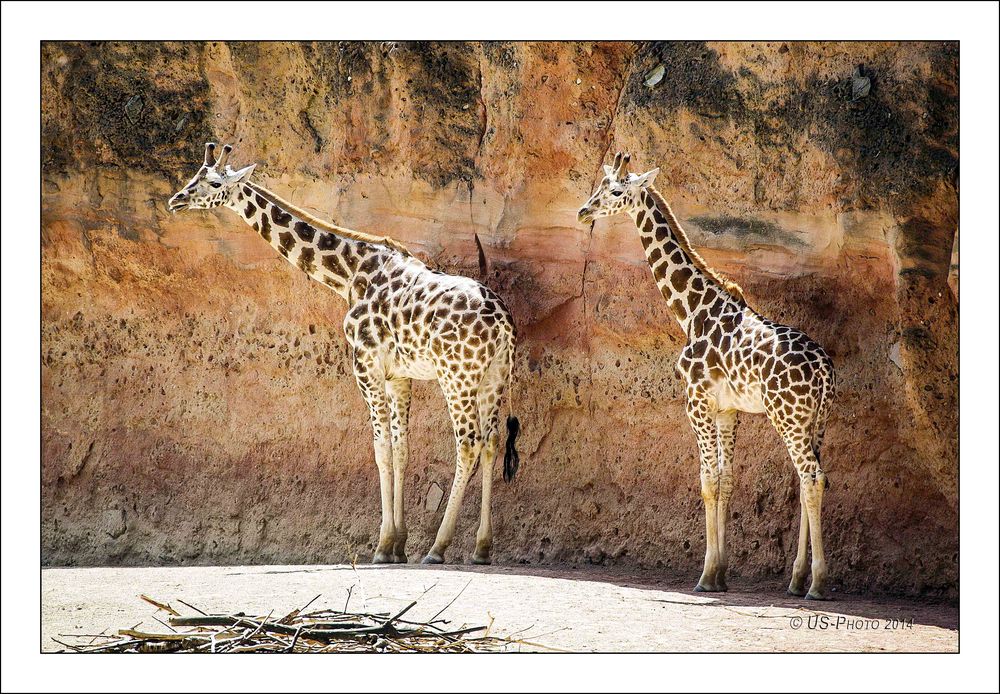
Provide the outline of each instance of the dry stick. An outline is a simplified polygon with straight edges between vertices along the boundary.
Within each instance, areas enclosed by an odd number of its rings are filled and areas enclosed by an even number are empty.
[[[49,637],[55,642],[75,652],[81,652],[84,647],[71,645],[67,643],[61,641],[53,637]]]
[[[94,636],[87,645],[92,645],[96,639],[101,637],[108,638],[114,638],[106,634],[107,629],[105,629],[99,634]]]
[[[139,598],[163,611],[167,612],[173,616],[180,616],[180,614],[168,604],[163,604],[143,594],[139,594]]]
[[[300,614],[306,609],[322,595],[318,594],[301,608],[295,609],[285,617],[279,621],[282,623],[288,623]]]
[[[387,626],[401,617],[405,614],[417,604],[416,599],[408,605],[399,612],[393,617],[386,621],[382,626]]]
[[[305,625],[300,625],[296,630],[292,640],[291,645],[283,652],[289,653],[294,652],[295,645],[297,644],[300,635]]]
[[[206,634],[156,634],[137,631],[133,629],[121,629],[118,633],[123,636],[129,636],[138,639],[144,640],[167,641],[181,641],[189,639],[196,639],[201,640],[210,639],[214,634],[210,635]]]
[[[293,636],[297,629],[289,626],[275,623],[271,624],[259,623],[247,618],[239,618],[220,616],[206,616],[204,617],[192,617],[172,618],[171,623],[176,626],[202,626],[255,627],[262,624],[264,630],[289,636]],[[335,629],[328,628],[316,629],[314,624],[304,635],[305,638],[326,642],[333,640],[382,633],[386,628],[387,624],[375,625],[352,624],[348,625],[337,625]]]
[[[465,585],[459,593],[437,613],[428,622],[431,623],[453,604],[462,594],[471,583],[473,579],[470,578],[469,582]]]
[[[352,584],[347,590],[347,598],[344,607],[342,611],[346,613],[353,591],[354,585]]]
[[[203,615],[207,615],[208,614],[198,608],[182,600],[178,599],[178,602],[186,606]]]
[[[175,632],[176,633],[175,629],[165,622],[164,622],[158,618],[154,615],[153,614],[152,618],[159,623],[164,626],[168,628],[171,632]]]
[[[363,609],[367,610],[367,594],[364,589],[363,582],[360,575],[357,570],[356,566],[357,558],[356,554],[351,563],[351,567],[356,577],[358,582],[358,586],[362,592]]]
[[[551,635],[569,629],[569,627],[561,627],[548,632],[544,632],[544,633],[531,636],[531,638],[536,639]]]
[[[267,623],[267,619],[272,615],[269,612],[268,617],[266,617],[251,633],[244,632],[244,641],[252,638],[258,634],[266,623]]]

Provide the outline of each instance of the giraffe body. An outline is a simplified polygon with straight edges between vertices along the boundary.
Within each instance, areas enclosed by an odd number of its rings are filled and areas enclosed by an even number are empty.
[[[225,206],[234,210],[287,260],[346,300],[349,307],[342,324],[351,352],[355,378],[369,409],[380,485],[382,518],[375,563],[407,562],[405,547],[407,535],[403,489],[408,457],[407,441],[411,380],[438,380],[451,416],[456,449],[456,474],[436,541],[424,561],[439,564],[453,539],[458,512],[467,485],[477,468],[482,467],[482,498],[481,519],[473,562],[489,564],[492,545],[490,506],[493,462],[500,442],[500,407],[511,378],[516,334],[511,314],[497,294],[472,279],[445,274],[429,268],[395,241],[341,228],[317,219],[249,179],[254,166],[238,171],[225,167],[228,145],[219,161],[214,160],[214,145],[207,145],[205,163],[190,183],[170,199],[171,210]],[[518,431],[517,418],[508,417],[508,444],[504,462],[504,479],[513,479],[518,459],[512,443]]]
[[[793,595],[805,595],[804,582],[811,567],[812,583],[807,598],[825,599],[826,568],[822,543],[820,510],[827,479],[818,459],[829,409],[834,396],[835,376],[832,362],[823,349],[800,330],[768,320],[748,305],[739,287],[713,272],[693,249],[665,200],[651,185],[658,169],[639,176],[627,173],[628,156],[618,153],[612,166],[605,166],[605,178],[579,213],[580,222],[591,222],[597,217],[627,212],[635,223],[656,284],[688,339],[678,358],[677,371],[685,381],[688,417],[699,447],[701,488],[706,514],[706,556],[704,570],[696,591],[727,591],[729,501],[733,490],[733,456],[739,412],[765,414],[785,443],[800,480],[800,535],[789,590]],[[807,547],[811,541],[812,565],[807,565]]]

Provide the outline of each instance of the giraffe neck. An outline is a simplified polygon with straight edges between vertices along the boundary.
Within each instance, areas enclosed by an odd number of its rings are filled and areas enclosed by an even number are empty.
[[[350,303],[359,294],[357,285],[383,258],[388,249],[377,244],[351,238],[348,232],[337,234],[337,228],[324,222],[319,229],[316,220],[283,200],[259,184],[245,181],[231,197],[228,206],[235,211],[263,238],[287,260],[312,278],[323,283]]]
[[[742,301],[742,297],[737,286],[724,280],[711,270],[692,247],[669,206],[660,193],[651,187],[640,189],[638,204],[631,209],[629,213],[638,229],[647,259],[658,287],[673,315],[687,333],[691,318],[701,306],[710,306],[716,302],[736,298]]]

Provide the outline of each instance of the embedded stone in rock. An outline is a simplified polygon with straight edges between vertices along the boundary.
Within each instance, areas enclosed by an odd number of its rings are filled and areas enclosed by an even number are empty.
[[[128,119],[131,123],[135,124],[143,109],[144,104],[141,96],[135,95],[125,104],[125,113]]]
[[[118,509],[111,509],[105,511],[103,515],[103,529],[112,538],[116,539],[123,535],[127,529],[125,521],[125,511]]]
[[[869,94],[871,85],[871,81],[869,77],[863,75],[860,66],[855,69],[852,78],[852,101],[856,101],[863,98]]]
[[[665,74],[665,67],[660,63],[646,74],[644,82],[647,87],[653,87],[659,83],[663,78]]]
[[[431,512],[435,512],[439,509],[443,496],[443,489],[436,483],[431,483],[431,484],[428,490],[425,502],[425,509]]]
[[[901,371],[903,371],[903,367],[901,359],[900,344],[897,342],[891,345],[889,352],[889,360]]]

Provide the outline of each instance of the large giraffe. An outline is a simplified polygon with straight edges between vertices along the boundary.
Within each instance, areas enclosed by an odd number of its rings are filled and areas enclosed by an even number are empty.
[[[800,526],[798,548],[788,592],[802,596],[807,574],[807,546],[811,537],[812,559],[812,582],[806,598],[825,599],[826,570],[821,533],[821,502],[827,482],[819,457],[826,419],[834,395],[835,379],[832,362],[824,350],[801,331],[775,323],[756,312],[747,303],[739,287],[711,270],[691,245],[666,201],[652,185],[658,168],[641,175],[627,173],[628,156],[618,152],[612,166],[604,166],[605,177],[578,214],[579,222],[592,223],[595,218],[627,212],[635,223],[656,283],[688,339],[678,359],[678,371],[687,383],[687,413],[699,446],[701,488],[706,514],[706,554],[703,572],[695,591],[725,591],[728,562],[727,529],[733,481],[733,456],[738,412],[765,413],[785,443],[800,480]]]
[[[422,562],[441,563],[454,535],[457,517],[466,486],[478,466],[482,468],[482,504],[473,562],[485,565],[491,562],[492,534],[490,511],[492,466],[498,446],[500,406],[512,375],[516,331],[510,313],[498,295],[473,280],[431,270],[394,240],[333,226],[286,202],[250,178],[256,165],[234,170],[226,164],[233,147],[226,145],[217,161],[213,142],[206,145],[204,163],[187,185],[168,200],[170,211],[227,207],[238,213],[257,233],[291,263],[344,298],[349,307],[342,326],[352,350],[355,378],[369,408],[380,484],[382,520],[374,563],[406,563],[407,528],[404,516],[404,474],[408,460],[407,436],[411,379],[438,380],[452,419],[457,457],[455,477],[436,541]],[[518,420],[508,413],[503,477],[511,482],[519,463],[514,443],[519,430]]]

